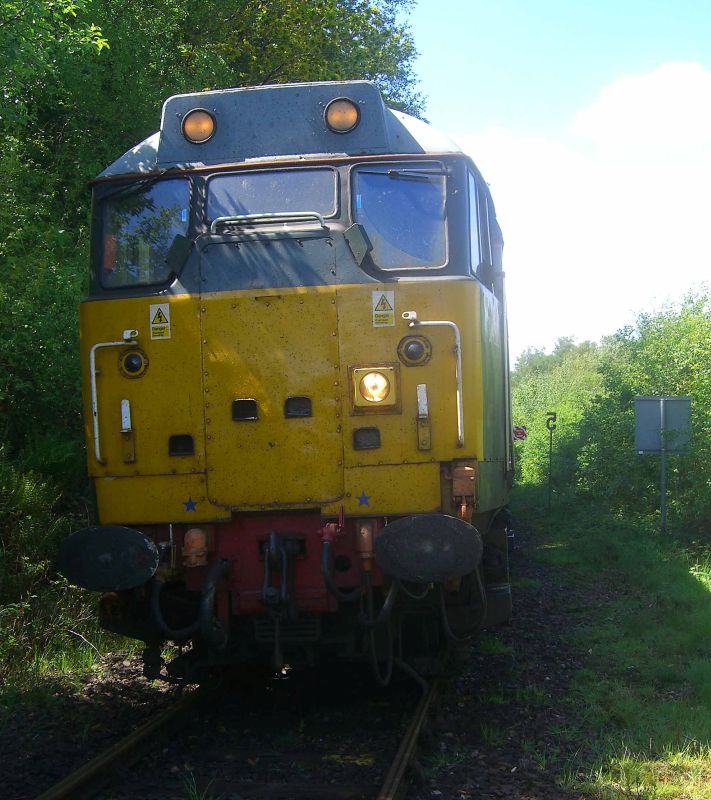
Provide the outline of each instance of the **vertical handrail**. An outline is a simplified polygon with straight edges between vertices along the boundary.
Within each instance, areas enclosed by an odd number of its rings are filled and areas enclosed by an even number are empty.
[[[407,311],[402,313],[402,318],[409,321],[409,328],[425,326],[432,326],[448,327],[453,330],[455,341],[454,353],[456,358],[455,369],[456,391],[457,423],[457,447],[463,447],[464,443],[464,434],[462,374],[461,337],[459,328],[455,322],[444,320],[440,320],[424,321],[417,318],[417,313],[413,311]]]
[[[92,418],[94,445],[94,454],[97,462],[103,464],[105,462],[101,454],[100,441],[99,416],[98,403],[98,393],[96,379],[97,375],[96,364],[96,352],[102,348],[137,345],[138,330],[133,329],[128,329],[123,332],[123,337],[121,341],[100,342],[93,345],[90,350],[89,357],[90,391],[91,395]]]

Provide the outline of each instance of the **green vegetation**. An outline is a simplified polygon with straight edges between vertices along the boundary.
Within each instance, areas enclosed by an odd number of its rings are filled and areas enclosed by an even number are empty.
[[[711,568],[708,560],[698,560],[704,549],[694,540],[667,537],[654,529],[654,520],[628,519],[623,513],[594,515],[585,506],[576,510],[570,507],[539,517],[538,557],[561,568],[590,598],[590,605],[577,613],[578,623],[573,634],[586,663],[576,676],[569,700],[580,722],[576,730],[566,731],[569,746],[588,752],[594,741],[594,763],[577,761],[567,767],[579,792],[589,798],[711,798]]]
[[[209,0],[199,3],[181,0],[0,0],[0,265],[0,510],[0,677],[4,686],[28,687],[44,674],[85,668],[107,645],[89,610],[94,600],[64,585],[53,567],[58,542],[71,530],[88,524],[93,514],[91,492],[85,480],[85,456],[82,438],[77,306],[86,290],[89,196],[85,183],[130,147],[158,129],[162,102],[170,94],[206,89],[297,81],[363,78],[376,81],[391,105],[419,114],[422,107],[411,68],[415,49],[408,28],[398,21],[409,8],[411,0],[386,0],[376,5],[358,0]]]
[[[522,484],[517,491],[516,512],[535,521],[538,558],[559,567],[561,575],[591,600],[576,612],[575,638],[587,664],[576,675],[570,700],[580,721],[579,729],[565,731],[571,745],[588,754],[594,741],[594,763],[576,760],[561,770],[561,783],[589,798],[711,798],[711,474],[708,430],[711,419],[711,310],[708,296],[688,298],[681,306],[640,317],[637,323],[596,346],[561,340],[552,355],[527,352],[517,366],[514,383],[515,422],[529,426],[530,438],[518,446]],[[670,534],[659,533],[659,459],[633,451],[635,394],[691,395],[694,439],[690,454],[670,458]],[[559,412],[554,437],[552,510],[547,513],[548,432],[544,425],[547,411]]]
[[[549,435],[545,425],[547,411],[557,411],[558,419],[554,434],[553,491],[559,501],[591,502],[603,510],[647,515],[656,511],[659,501],[659,460],[653,456],[638,456],[634,449],[634,395],[682,395],[691,397],[694,435],[690,454],[670,457],[669,494],[670,512],[678,529],[702,531],[711,514],[711,438],[707,434],[711,413],[711,302],[707,293],[687,298],[680,306],[641,316],[635,323],[596,345],[586,343],[576,346],[568,339],[560,339],[552,355],[530,350],[519,359],[513,377],[513,411],[516,424],[528,425],[529,438],[517,444],[519,478],[526,487],[547,484]]]

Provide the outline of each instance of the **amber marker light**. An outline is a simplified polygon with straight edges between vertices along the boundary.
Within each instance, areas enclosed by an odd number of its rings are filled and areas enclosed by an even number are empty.
[[[183,119],[182,124],[182,128],[183,134],[187,140],[193,143],[200,144],[207,142],[213,136],[216,126],[215,120],[211,113],[204,109],[195,109],[188,112]]]
[[[208,536],[206,531],[200,528],[191,528],[185,533],[182,551],[183,565],[187,567],[207,566],[208,541]]]
[[[360,120],[360,111],[355,102],[347,98],[338,98],[331,101],[327,106],[325,110],[325,120],[327,125],[330,130],[336,133],[347,133],[353,130],[358,124]]]

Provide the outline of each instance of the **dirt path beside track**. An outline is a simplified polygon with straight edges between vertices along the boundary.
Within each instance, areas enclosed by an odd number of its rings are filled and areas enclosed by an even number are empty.
[[[568,585],[561,569],[544,565],[535,558],[536,540],[531,529],[520,524],[513,541],[511,566],[515,612],[511,625],[483,634],[479,640],[461,648],[456,659],[456,675],[448,682],[443,701],[442,714],[433,733],[430,751],[422,754],[421,784],[412,788],[407,800],[492,800],[503,797],[518,800],[579,800],[580,793],[567,788],[565,778],[574,778],[580,765],[590,761],[572,741],[579,740],[582,721],[572,704],[565,700],[574,672],[581,667],[584,656],[572,641],[579,611],[599,602]]]

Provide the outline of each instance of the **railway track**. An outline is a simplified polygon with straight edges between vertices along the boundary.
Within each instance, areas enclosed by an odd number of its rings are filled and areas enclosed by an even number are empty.
[[[402,740],[392,764],[378,795],[376,800],[396,800],[401,797],[405,788],[408,769],[415,757],[419,738],[438,693],[439,685],[438,681],[433,681],[424,692],[416,708],[411,721]]]
[[[438,691],[436,680],[424,689],[393,759],[390,763],[379,791],[371,784],[361,783],[306,782],[241,780],[239,776],[208,785],[203,789],[204,797],[223,796],[235,791],[246,800],[260,800],[266,798],[293,800],[300,798],[311,800],[396,800],[403,797],[407,787],[408,769],[416,755],[418,740]],[[119,771],[125,773],[126,767],[139,761],[169,725],[189,715],[207,695],[204,691],[196,690],[184,696],[173,705],[161,712],[105,751],[37,797],[36,800],[82,800],[97,796]],[[278,753],[264,753],[259,756],[290,763],[309,754]],[[312,761],[317,772],[322,768],[323,756],[312,754]]]
[[[172,705],[155,715],[122,739],[92,759],[77,770],[38,796],[35,800],[79,800],[92,797],[110,781],[113,768],[119,765],[124,768],[140,759],[147,744],[154,741],[167,727],[170,723],[178,720],[194,708],[196,704],[205,698],[205,691],[195,690],[185,694]]]

